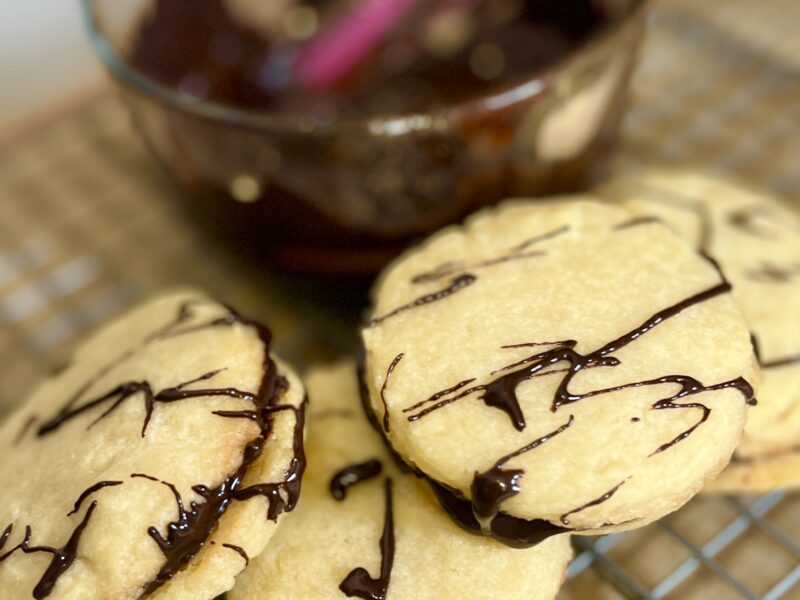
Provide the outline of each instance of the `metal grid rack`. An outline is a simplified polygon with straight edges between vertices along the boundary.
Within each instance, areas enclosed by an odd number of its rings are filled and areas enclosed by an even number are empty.
[[[750,503],[731,496],[722,500],[734,510],[735,514],[731,520],[702,543],[694,542],[667,518],[650,527],[659,528],[688,551],[681,561],[668,567],[656,582],[653,578],[648,585],[639,580],[631,568],[622,564],[612,556],[612,551],[628,534],[613,534],[597,539],[582,537],[573,537],[576,555],[569,569],[568,578],[576,578],[590,566],[625,598],[655,600],[668,597],[686,597],[674,594],[703,568],[714,578],[715,598],[729,597],[768,600],[798,596],[796,586],[800,580],[800,541],[769,520],[767,515],[783,502],[790,500],[784,492],[775,492],[756,499]],[[788,562],[777,580],[766,577],[757,583],[762,589],[756,590],[753,583],[744,580],[752,577],[752,573],[741,576],[717,560],[728,549],[738,543],[747,542],[747,536],[756,528],[760,533],[795,559],[793,568]]]
[[[306,364],[347,351],[353,344],[353,328],[332,313],[325,303],[290,279],[267,281],[255,266],[223,251],[184,219],[132,131],[119,102],[105,96],[62,119],[0,146],[0,362],[3,367],[0,418],[34,382],[66,359],[77,337],[100,321],[118,313],[139,298],[165,286],[185,284],[204,287],[250,314],[267,319],[276,331],[276,350],[296,364]],[[754,185],[772,189],[800,207],[800,136],[791,135],[800,120],[800,50],[795,33],[800,27],[800,4],[795,0],[662,0],[655,9],[641,67],[634,82],[635,101],[626,126],[627,142],[617,168],[626,170],[645,162],[680,163],[739,176]],[[663,521],[639,530],[597,538],[575,537],[576,555],[560,598],[571,600],[630,598],[695,600],[777,599],[800,600],[800,498],[780,492],[753,498],[699,497]]]

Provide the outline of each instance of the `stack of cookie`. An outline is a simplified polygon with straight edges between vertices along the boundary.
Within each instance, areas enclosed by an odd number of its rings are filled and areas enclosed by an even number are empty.
[[[737,185],[690,171],[649,171],[611,182],[599,193],[646,218],[657,218],[701,252],[715,259],[733,285],[733,296],[741,309],[752,333],[762,373],[758,407],[749,417],[743,438],[731,463],[722,475],[707,485],[709,491],[734,492],[758,492],[800,486],[800,221],[798,215],[773,198]]]
[[[615,183],[592,198],[509,203],[442,231],[389,266],[375,288],[359,371],[352,360],[309,371],[303,384],[270,350],[268,329],[195,292],[177,293],[156,300],[114,323],[85,344],[70,367],[43,385],[3,426],[0,440],[0,586],[3,598],[214,598],[225,593],[230,600],[324,598],[554,598],[571,557],[570,534],[598,535],[642,526],[678,508],[702,488],[738,489],[745,482],[773,485],[753,469],[776,474],[795,448],[793,405],[800,397],[785,334],[798,320],[771,321],[797,305],[796,289],[764,293],[770,279],[791,286],[795,280],[783,258],[797,250],[797,221],[777,206],[748,197],[704,203],[721,189],[689,177],[680,180],[699,208],[685,209],[668,183],[655,178]]]

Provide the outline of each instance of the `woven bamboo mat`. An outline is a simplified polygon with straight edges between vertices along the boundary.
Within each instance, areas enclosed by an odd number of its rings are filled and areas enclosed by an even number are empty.
[[[148,294],[166,287],[196,284],[274,327],[277,349],[288,359],[304,366],[354,349],[357,307],[364,286],[270,273],[253,258],[234,253],[184,215],[172,188],[146,155],[120,102],[108,93],[50,123],[0,145],[0,417],[47,373],[62,364],[81,334]],[[644,164],[685,164],[736,177],[779,194],[800,207],[800,59],[800,3],[796,0],[665,0],[656,7],[634,87],[634,102],[626,124],[624,148],[615,168],[628,171]],[[800,599],[800,499],[794,495],[775,494],[749,499],[699,499],[659,524],[625,535],[604,537],[593,546],[582,542],[563,599],[644,598],[787,598]]]

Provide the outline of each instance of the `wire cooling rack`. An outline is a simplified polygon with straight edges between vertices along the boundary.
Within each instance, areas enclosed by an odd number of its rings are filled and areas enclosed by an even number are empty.
[[[303,366],[353,349],[355,328],[331,310],[331,294],[290,277],[266,276],[247,259],[228,252],[188,221],[137,140],[118,101],[107,96],[0,147],[0,418],[44,375],[63,363],[81,334],[156,289],[183,284],[200,286],[273,326],[277,350],[289,360]],[[800,206],[800,43],[800,3],[796,0],[663,0],[656,4],[641,67],[634,80],[635,99],[626,126],[626,141],[617,168],[627,170],[644,163],[683,163],[717,172],[733,173]],[[698,497],[676,513],[644,529],[598,538],[574,537],[576,552],[560,600],[598,600],[626,598],[696,600],[779,599],[800,600],[800,497],[788,492],[756,497]]]
[[[598,539],[577,537],[572,538],[577,553],[567,573],[570,578],[578,578],[590,567],[625,598],[654,600],[664,598],[739,598],[771,600],[800,597],[796,587],[800,579],[800,543],[797,538],[800,527],[782,522],[779,512],[797,503],[781,491],[748,501],[732,497],[695,501],[679,513],[680,518],[667,518],[639,532],[609,535]],[[661,555],[657,561],[631,561],[625,552],[614,552],[634,540],[634,552],[651,558]],[[757,563],[746,563],[756,549],[763,559]],[[697,524],[696,519],[711,520],[703,525]],[[714,515],[724,515],[717,523]],[[746,564],[746,570],[741,570],[739,564]]]

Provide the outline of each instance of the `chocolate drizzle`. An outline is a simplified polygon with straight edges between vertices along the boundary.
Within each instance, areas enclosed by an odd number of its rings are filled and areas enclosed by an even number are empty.
[[[745,273],[746,277],[754,282],[770,284],[777,284],[790,283],[800,276],[800,264],[781,265],[769,262],[764,262],[758,267],[750,270]]]
[[[797,355],[785,357],[768,361],[761,363],[762,368],[767,369],[778,368],[790,366],[800,364],[800,354]]]
[[[142,478],[159,481],[171,491],[176,501],[178,512],[178,519],[168,524],[166,538],[154,527],[148,527],[148,534],[156,543],[161,551],[167,559],[167,563],[161,569],[154,580],[145,587],[144,595],[151,593],[169,579],[192,558],[196,555],[212,532],[217,522],[226,509],[231,499],[230,489],[233,483],[229,478],[213,489],[198,484],[191,489],[202,498],[203,502],[192,501],[187,509],[177,488],[171,483],[140,474],[132,474],[131,478]]]
[[[650,224],[663,223],[662,220],[655,216],[645,216],[636,217],[618,224],[614,228],[615,230],[619,231]]]
[[[75,503],[73,509],[66,516],[71,516],[79,511],[82,504],[87,498],[96,492],[106,487],[110,487],[122,485],[123,481],[101,481],[86,489],[79,497]]]
[[[527,520],[498,511],[491,521],[489,534],[493,538],[508,546],[515,548],[528,548],[536,545],[554,535],[572,531],[570,529],[559,526],[542,519]],[[455,522],[466,531],[473,534],[485,534],[473,511],[471,502],[463,497],[459,492],[429,478],[425,477],[442,507]]]
[[[38,418],[34,415],[30,415],[25,421],[23,425],[14,439],[13,445],[19,445],[35,423]]]
[[[47,547],[29,548],[21,548],[25,552],[43,551],[53,554],[52,561],[33,591],[33,595],[36,600],[40,600],[49,596],[58,579],[72,564],[75,560],[80,539],[90,520],[98,503],[94,501],[90,505],[84,517],[75,529],[64,547],[60,549]]]
[[[371,459],[358,464],[348,466],[337,472],[331,479],[329,486],[332,495],[336,500],[341,501],[345,499],[348,487],[373,478],[380,474],[382,470],[382,465],[380,461],[376,459]]]
[[[389,477],[385,479],[385,514],[383,531],[380,540],[381,561],[380,574],[379,578],[372,578],[364,567],[358,567],[352,570],[340,584],[339,588],[347,597],[357,597],[366,600],[385,600],[390,582],[391,573],[394,561],[395,545],[392,498],[392,481]]]
[[[156,403],[169,403],[186,399],[200,397],[226,396],[251,401],[255,400],[253,394],[232,388],[205,389],[185,389],[188,385],[211,379],[225,369],[217,369],[190,380],[154,393],[149,382],[145,381],[138,382],[134,381],[121,383],[102,395],[79,406],[63,409],[54,417],[39,428],[38,433],[40,437],[53,432],[66,422],[101,405],[113,400],[110,406],[89,424],[88,429],[106,418],[119,408],[126,400],[139,394],[143,395],[145,407],[145,415],[141,433],[141,437],[145,436]]]
[[[704,411],[701,420],[691,428],[655,451],[660,452],[685,438],[707,419],[711,410],[699,403],[678,404],[677,401],[689,396],[725,388],[734,388],[741,392],[749,403],[754,402],[754,392],[749,383],[742,378],[711,386],[705,386],[694,378],[680,375],[670,375],[659,378],[578,394],[569,391],[569,384],[580,371],[590,368],[619,366],[620,360],[610,355],[635,341],[662,323],[689,308],[731,291],[730,283],[723,282],[711,288],[695,295],[657,313],[640,325],[595,351],[585,355],[575,351],[576,341],[569,340],[559,344],[553,349],[537,353],[492,373],[500,375],[488,383],[474,386],[448,397],[445,390],[412,407],[428,404],[424,410],[409,416],[408,421],[414,421],[457,400],[467,397],[477,392],[482,392],[480,398],[487,406],[500,409],[509,416],[514,427],[521,432],[525,427],[525,421],[516,394],[516,389],[521,383],[534,377],[560,373],[564,374],[552,400],[551,409],[554,413],[559,408],[588,398],[632,388],[670,384],[680,385],[680,391],[653,404],[652,409],[684,408],[699,408]],[[565,369],[545,371],[545,369],[566,361],[569,366]],[[461,389],[459,384],[452,389]]]
[[[80,539],[90,520],[97,506],[97,502],[93,501],[83,518],[73,531],[64,547],[58,548],[47,546],[31,546],[30,541],[32,534],[31,526],[26,526],[24,540],[0,556],[0,564],[17,551],[21,551],[26,554],[37,553],[48,553],[53,557],[49,565],[33,590],[33,597],[37,600],[41,600],[50,595],[58,579],[72,564],[75,560]],[[0,553],[13,532],[13,524],[9,524],[0,537]]]
[[[782,368],[800,364],[800,354],[782,357],[766,360],[763,358],[758,340],[754,333],[751,337],[755,355],[762,369],[769,369]]]
[[[513,247],[506,254],[469,264],[462,261],[449,261],[442,263],[430,271],[412,277],[411,282],[415,284],[420,284],[438,280],[447,277],[498,265],[506,262],[545,256],[547,252],[541,251],[524,252],[533,245],[561,236],[572,229],[566,225],[549,232],[532,237]]]
[[[490,469],[481,473],[475,473],[471,487],[471,507],[475,519],[484,533],[490,534],[492,529],[491,525],[498,513],[502,503],[520,492],[519,481],[525,473],[520,469],[503,469],[504,465],[510,460],[534,449],[571,427],[575,418],[571,415],[566,423],[555,430],[508,454],[499,459]]]
[[[237,545],[227,543],[223,543],[222,546],[231,550],[238,554],[244,559],[245,563],[245,567],[249,565],[250,561],[249,556],[245,550],[241,547]]]
[[[628,479],[622,481],[606,492],[599,497],[561,515],[559,519],[563,525],[568,526],[570,523],[568,517],[589,508],[603,503],[609,500],[620,488]]]
[[[403,312],[416,308],[444,299],[473,284],[478,279],[473,275],[469,274],[465,274],[454,278],[449,286],[441,290],[428,294],[422,296],[406,304],[399,307],[380,317],[374,318],[370,321],[369,326],[373,327],[382,323],[386,320]]]
[[[384,410],[382,422],[384,431],[389,433],[390,427],[388,405],[385,396],[386,389],[389,381],[397,365],[403,359],[404,354],[400,352],[393,360],[387,370],[387,372],[381,387],[380,395]]]
[[[727,219],[729,224],[754,237],[765,238],[769,238],[769,232],[765,231],[759,227],[756,220],[759,214],[764,214],[768,212],[765,206],[755,205],[738,209],[729,213]]]

